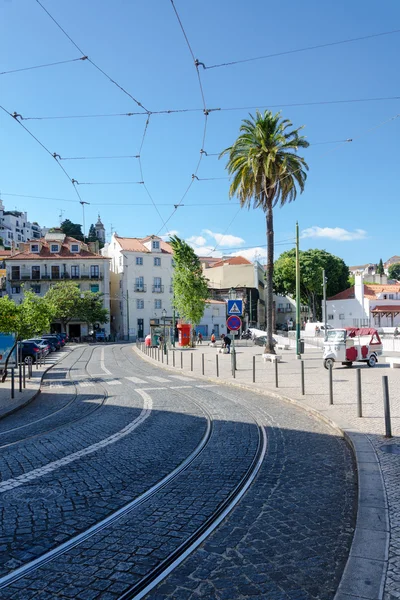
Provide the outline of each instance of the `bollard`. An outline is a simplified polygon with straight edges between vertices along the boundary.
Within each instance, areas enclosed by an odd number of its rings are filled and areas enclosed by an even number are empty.
[[[255,383],[255,355],[253,355],[253,383]]]
[[[216,376],[219,377],[219,369],[218,354],[216,354]]]
[[[202,353],[202,375],[204,375],[204,353]]]
[[[232,373],[232,377],[234,378],[236,377],[236,373],[235,364],[233,363]]]
[[[329,363],[329,404],[332,405],[333,405],[333,384],[332,367],[332,363]]]
[[[275,364],[275,387],[278,388],[278,362],[275,358],[274,362]]]
[[[19,391],[21,394],[22,390],[22,364],[20,360],[18,368],[19,387]]]
[[[301,392],[304,397],[305,393],[305,385],[304,368],[304,362],[305,361],[301,360]]]
[[[183,369],[183,352],[181,351],[180,355],[181,353],[181,369]]]
[[[36,364],[36,370],[38,370],[38,360],[37,357],[35,362]]]
[[[390,438],[392,437],[391,426],[390,406],[389,397],[388,380],[388,376],[384,375],[386,376],[382,376],[383,391],[384,401],[384,405],[385,427],[385,437]]]
[[[359,367],[356,371],[357,391],[357,417],[362,417],[362,399],[361,378],[361,370]]]
[[[173,367],[175,367],[175,352],[173,352]]]
[[[25,390],[26,386],[26,366],[24,362],[23,364],[23,387]]]
[[[164,363],[164,354],[165,353],[161,352],[161,362]]]
[[[191,354],[191,370],[193,373],[193,351]]]
[[[14,376],[15,376],[14,372],[14,368],[11,368],[11,399],[14,399],[15,393],[15,381]]]
[[[165,353],[166,357],[166,363],[167,365],[169,364],[169,360],[168,351],[167,349]]]

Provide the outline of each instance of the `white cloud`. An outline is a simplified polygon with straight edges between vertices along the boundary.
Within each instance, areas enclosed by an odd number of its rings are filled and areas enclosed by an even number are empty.
[[[205,229],[201,232],[206,234],[210,237],[216,240],[217,243],[223,247],[235,247],[244,244],[245,240],[239,237],[227,234],[217,233],[207,229]]]
[[[345,229],[337,227],[333,228],[328,227],[324,227],[312,226],[312,227],[304,229],[301,234],[301,238],[326,238],[337,241],[351,241],[358,240],[366,238],[367,232],[361,229],[357,229],[353,231],[349,231]]]
[[[252,262],[257,261],[262,264],[266,263],[267,253],[266,247],[255,247],[251,248],[248,248],[244,250],[239,250],[229,255],[230,256],[241,256],[247,259]]]
[[[166,234],[158,236],[163,240],[166,241],[168,241],[171,236],[176,235],[179,233],[177,230],[170,230],[172,231],[168,231]]]
[[[191,237],[186,239],[187,243],[194,246],[204,246],[206,243],[206,238],[205,238],[202,236],[191,236]]]

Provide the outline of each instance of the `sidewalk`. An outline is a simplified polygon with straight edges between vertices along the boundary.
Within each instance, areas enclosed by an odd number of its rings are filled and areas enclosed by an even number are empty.
[[[40,387],[43,375],[52,367],[63,359],[65,355],[69,353],[68,351],[64,349],[57,353],[56,361],[51,354],[46,359],[46,364],[42,366],[38,365],[38,370],[34,364],[32,367],[32,376],[30,380],[28,377],[28,366],[25,370],[26,375],[25,380],[26,385],[25,390],[22,385],[22,392],[19,391],[19,375],[18,368],[15,368],[15,384],[14,399],[11,399],[11,369],[9,369],[9,374],[6,381],[0,384],[0,419],[4,418],[28,404],[40,393]],[[58,354],[61,354],[60,358]]]
[[[275,387],[275,364],[262,361],[263,347],[247,345],[236,347],[237,369],[234,379],[231,372],[231,357],[204,343],[195,348],[182,350],[178,347],[168,353],[168,367],[165,356],[162,367],[173,371],[173,355],[175,354],[175,370],[181,370],[181,359],[185,373],[191,375],[191,361],[193,361],[193,376],[201,377],[204,363],[204,378],[254,390],[266,395],[276,395],[317,415],[341,430],[353,448],[358,468],[359,498],[357,524],[350,556],[335,600],[354,600],[358,598],[373,600],[391,600],[400,599],[400,374],[400,369],[390,369],[383,356],[375,369],[361,363],[351,369],[337,364],[333,370],[333,406],[329,406],[329,372],[323,367],[321,349],[307,346],[303,356],[305,379],[305,396],[301,395],[301,365],[293,349],[279,352],[282,356],[282,362],[278,363],[278,388]],[[388,375],[391,415],[392,439],[385,438],[385,429],[382,384],[382,375]],[[356,372],[359,366],[361,373],[363,418],[357,417]],[[158,352],[154,353],[153,359],[137,350],[146,359],[157,362]],[[255,368],[255,381],[253,384],[253,356]]]

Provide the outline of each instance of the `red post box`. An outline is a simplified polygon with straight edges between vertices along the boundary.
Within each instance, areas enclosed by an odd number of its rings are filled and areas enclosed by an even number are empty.
[[[189,324],[179,324],[177,325],[179,336],[179,346],[183,347],[185,346],[189,346],[190,344],[191,325]]]

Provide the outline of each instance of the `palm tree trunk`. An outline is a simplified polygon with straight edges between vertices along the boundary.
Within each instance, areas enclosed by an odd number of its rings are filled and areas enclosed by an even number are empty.
[[[273,339],[273,277],[274,255],[274,241],[273,218],[273,209],[271,200],[267,199],[266,229],[267,239],[267,257],[266,280],[266,313],[267,335],[267,342],[265,348],[265,353],[275,354]]]

